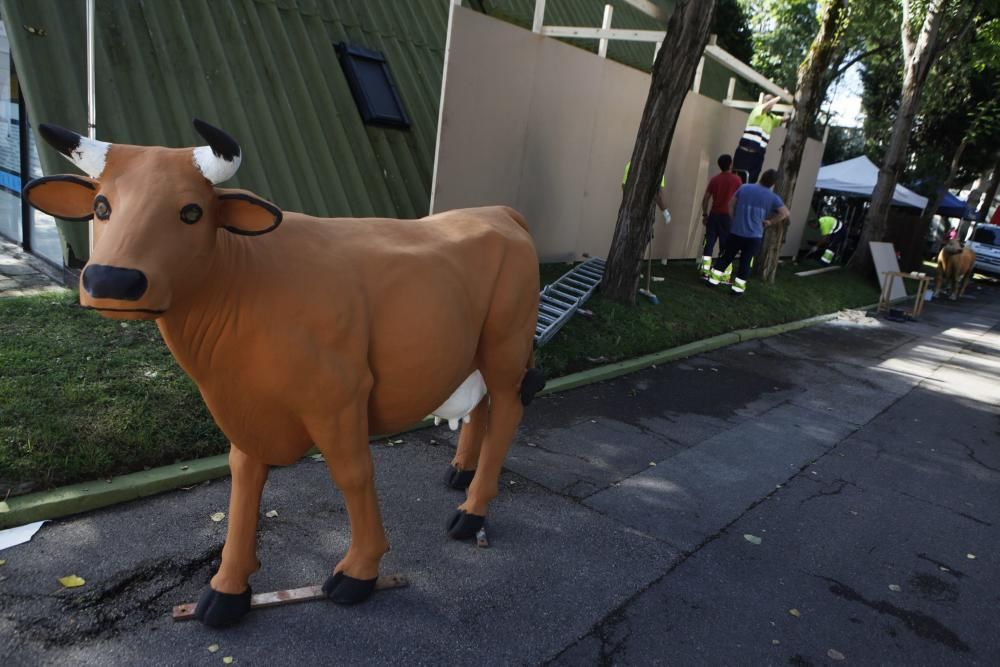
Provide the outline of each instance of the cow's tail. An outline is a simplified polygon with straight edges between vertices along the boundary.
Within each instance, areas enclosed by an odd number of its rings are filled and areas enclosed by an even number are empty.
[[[520,398],[523,405],[528,407],[536,394],[544,388],[546,384],[546,378],[544,372],[540,369],[534,367],[534,353],[532,353],[529,365],[522,380],[520,390]]]

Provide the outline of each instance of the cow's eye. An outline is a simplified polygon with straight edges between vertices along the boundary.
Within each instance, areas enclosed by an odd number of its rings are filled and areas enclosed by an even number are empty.
[[[192,203],[184,206],[180,212],[181,221],[187,224],[194,224],[199,221],[202,215],[202,210],[200,206]]]
[[[101,220],[109,220],[111,213],[111,206],[107,199],[103,195],[99,195],[95,198],[94,205],[94,209],[96,217]]]

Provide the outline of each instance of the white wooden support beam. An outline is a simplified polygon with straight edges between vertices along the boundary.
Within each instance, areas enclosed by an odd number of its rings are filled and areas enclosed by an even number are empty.
[[[532,31],[535,33],[541,33],[543,28],[544,21],[545,7],[546,0],[535,0],[535,4],[534,11]]]
[[[669,17],[659,6],[648,0],[623,0],[626,4],[630,5],[641,12],[661,22],[666,23]]]
[[[723,104],[728,107],[750,110],[756,107],[760,103],[756,101],[730,100],[728,99],[723,101]],[[788,115],[792,113],[795,108],[789,104],[775,104],[772,110],[773,112]]]
[[[729,101],[734,99],[736,81],[736,77],[730,77],[728,85],[727,94],[725,100]]]
[[[563,38],[621,40],[643,42],[662,42],[665,38],[664,31],[642,30],[593,28],[566,26],[546,26],[541,28],[541,32],[544,36]]]
[[[705,60],[703,55],[699,61],[696,71],[693,83],[692,90],[696,93],[700,92],[700,88],[702,77],[704,64]]]
[[[653,62],[655,63],[655,61],[662,46],[662,41],[658,42],[656,42],[654,52]]]
[[[789,103],[793,102],[792,94],[771,81],[749,66],[743,63],[720,47],[712,44],[706,46],[704,54],[722,64],[728,69],[748,81],[758,86],[769,93],[776,95],[783,100]]]
[[[602,29],[607,30],[611,28],[613,11],[613,6],[607,3],[604,7],[604,12],[602,22]],[[603,58],[607,58],[607,52],[609,40],[604,38],[599,41],[598,55]]]

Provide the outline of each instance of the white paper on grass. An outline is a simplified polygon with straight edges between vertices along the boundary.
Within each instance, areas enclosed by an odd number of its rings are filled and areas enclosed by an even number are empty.
[[[8,529],[0,530],[0,550],[1,550],[27,542],[32,538],[46,521],[44,520]]]

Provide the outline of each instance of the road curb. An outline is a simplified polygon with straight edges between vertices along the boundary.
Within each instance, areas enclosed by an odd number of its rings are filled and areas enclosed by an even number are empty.
[[[229,475],[228,453],[182,462],[113,478],[81,483],[15,497],[0,502],[0,530],[40,520],[58,518],[145,497]],[[540,396],[564,391],[629,374],[656,365],[692,356],[742,342],[773,336],[826,322],[836,318],[842,310],[832,313],[767,327],[738,330],[632,359],[576,373],[549,381]],[[432,425],[433,421],[429,418],[399,433],[411,432]],[[868,310],[876,308],[876,304],[843,310]],[[389,436],[375,436],[372,440],[382,439]]]

